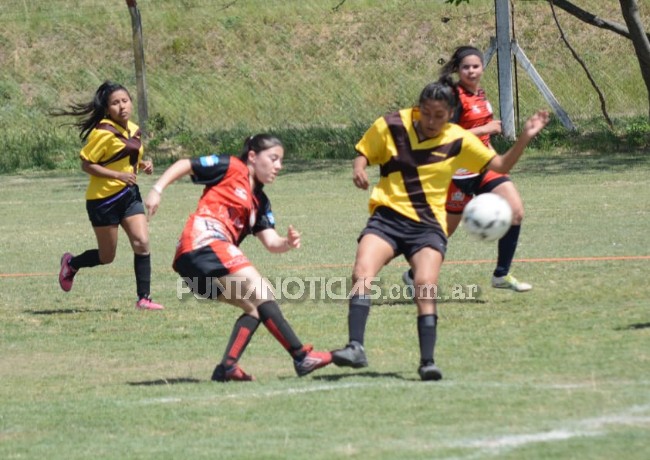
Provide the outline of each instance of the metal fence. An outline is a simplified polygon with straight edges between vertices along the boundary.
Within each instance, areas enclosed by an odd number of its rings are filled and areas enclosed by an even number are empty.
[[[495,34],[494,0],[471,0],[470,5],[455,7],[436,0],[142,0],[136,2],[142,18],[150,126],[160,128],[171,125],[201,130],[245,126],[252,129],[312,125],[337,126],[368,122],[386,111],[413,104],[423,86],[437,76],[441,66],[457,45],[472,44],[485,50]],[[130,13],[124,0],[61,0],[41,1],[3,0],[0,10],[0,98],[4,103],[0,118],[4,125],[44,111],[49,106],[88,96],[105,77],[118,80],[136,88]],[[600,101],[584,73],[562,41],[546,0],[512,2],[513,36],[570,117],[577,122],[601,116]],[[647,96],[631,42],[608,31],[586,25],[560,10],[557,15],[568,37],[604,93],[610,116],[647,115]],[[519,66],[514,69],[515,104],[522,117],[547,103]],[[618,1],[583,0],[574,2],[600,16],[622,22]],[[495,108],[498,97],[495,60],[491,62],[482,82]],[[650,27],[650,5],[641,1],[641,14]]]

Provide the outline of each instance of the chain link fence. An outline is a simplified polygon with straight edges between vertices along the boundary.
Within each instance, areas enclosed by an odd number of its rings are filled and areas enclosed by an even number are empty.
[[[439,70],[456,46],[468,43],[485,50],[495,32],[494,1],[474,0],[457,8],[437,0],[142,0],[136,2],[142,18],[151,134],[171,129],[204,132],[233,129],[253,130],[313,126],[336,128],[368,123],[386,111],[414,104],[423,85],[438,77]],[[130,14],[124,0],[60,0],[42,1],[4,0],[0,9],[0,100],[3,104],[0,120],[4,126],[23,126],[45,116],[48,108],[88,98],[103,79],[118,80],[136,91]],[[546,0],[512,2],[513,36],[574,123],[601,117],[601,104],[586,75],[563,42]],[[647,94],[630,40],[585,24],[557,9],[565,33],[605,95],[607,110],[612,117],[647,115]],[[547,105],[524,71],[515,67],[515,104],[522,119],[535,109]],[[601,17],[623,22],[618,1],[582,0],[575,3]],[[496,62],[490,62],[482,83],[498,110]],[[641,15],[650,31],[650,5],[640,1]]]

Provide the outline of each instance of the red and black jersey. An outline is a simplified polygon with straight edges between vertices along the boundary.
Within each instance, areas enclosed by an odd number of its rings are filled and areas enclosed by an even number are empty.
[[[487,100],[485,92],[479,88],[477,92],[473,93],[464,88],[462,85],[458,84],[457,86],[459,101],[457,109],[452,120],[455,123],[468,130],[477,127],[485,125],[493,120],[493,111],[490,102]],[[490,138],[490,134],[486,134],[479,137],[486,146],[489,146]]]
[[[251,190],[248,167],[240,159],[226,155],[213,155],[191,159],[192,174],[191,178],[194,183],[206,185],[195,212],[191,214],[185,226],[179,241],[175,258],[184,253],[207,246],[216,241],[226,241],[238,246],[247,235],[256,233],[268,228],[274,228],[275,223],[270,202],[261,185]]]

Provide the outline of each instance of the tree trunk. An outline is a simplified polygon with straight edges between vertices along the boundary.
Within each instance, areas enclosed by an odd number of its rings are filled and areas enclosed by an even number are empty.
[[[625,20],[635,51],[640,67],[642,76],[648,91],[648,105],[649,109],[648,116],[650,120],[650,42],[644,30],[639,13],[637,0],[620,0],[622,14]]]

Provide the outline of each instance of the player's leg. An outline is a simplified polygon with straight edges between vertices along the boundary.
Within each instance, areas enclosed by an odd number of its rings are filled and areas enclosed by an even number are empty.
[[[118,194],[118,196],[104,199],[86,200],[86,210],[97,240],[97,249],[88,250],[79,255],[75,256],[68,252],[64,253],[61,259],[61,267],[59,275],[59,281],[62,289],[67,292],[71,289],[75,275],[79,269],[92,267],[103,264],[109,264],[114,260],[117,246],[118,230],[118,225],[121,219],[120,201],[124,194]]]
[[[395,257],[395,248],[383,238],[373,233],[367,233],[361,237],[357,249],[352,277],[353,286],[349,302],[348,321],[349,340],[347,345],[343,348],[333,352],[333,360],[336,365],[358,368],[368,366],[364,348],[364,335],[371,304],[372,284],[382,267]]]
[[[414,284],[415,302],[418,308],[417,327],[420,351],[420,363],[418,372],[422,380],[438,380],[442,378],[442,372],[435,364],[434,355],[437,333],[437,313],[438,277],[443,260],[444,254],[435,248],[446,248],[446,242],[442,245],[432,242],[430,246],[423,247],[409,257],[409,261],[414,271]],[[431,234],[431,238],[442,238]]]
[[[254,266],[244,266],[233,273],[219,278],[221,296],[218,298],[244,310],[244,315],[237,323],[246,322],[245,326],[236,323],[231,339],[221,364],[226,368],[236,362],[244,351],[254,331],[252,318],[256,319],[258,325],[260,321],[291,356],[294,362],[295,371],[299,376],[303,376],[332,362],[331,353],[314,351],[312,345],[304,345],[282,313],[273,293],[272,288],[266,279],[261,276]],[[250,336],[239,339],[241,326],[251,330]]]
[[[145,214],[141,213],[126,216],[121,222],[122,227],[127,235],[134,254],[133,259],[133,264],[136,282],[136,291],[137,295],[136,308],[150,310],[163,310],[163,306],[152,301],[151,296],[151,258],[149,246],[149,233],[147,220]]]
[[[508,179],[489,189],[491,192],[503,197],[509,204],[513,212],[512,224],[509,230],[498,242],[498,255],[496,267],[493,274],[492,285],[499,288],[511,289],[518,292],[524,292],[533,288],[530,284],[518,281],[515,277],[510,274],[510,269],[517,247],[522,223],[524,216],[524,208],[522,199],[516,187],[512,181]]]

